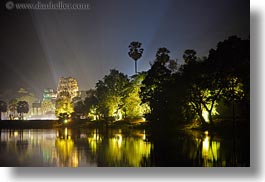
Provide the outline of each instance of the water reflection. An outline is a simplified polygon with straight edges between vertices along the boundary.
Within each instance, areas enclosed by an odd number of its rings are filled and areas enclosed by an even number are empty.
[[[132,130],[110,129],[106,130],[92,129],[77,129],[61,128],[63,129],[45,130],[0,130],[0,166],[49,166],[70,167],[93,166],[130,166],[134,167],[149,166],[205,166],[209,167],[214,166],[249,166],[249,141],[241,137],[221,137],[208,132],[191,131],[161,134],[151,136],[144,130]]]
[[[98,166],[131,166],[136,167],[145,166],[147,165],[143,162],[145,159],[150,157],[151,147],[151,143],[144,140],[143,138],[146,138],[144,131],[136,131],[128,133],[123,133],[122,130],[110,130],[107,136],[101,135],[98,130],[95,129],[88,137],[88,143],[93,155],[98,159]]]
[[[205,134],[206,135],[203,140],[202,143],[202,150],[203,166],[205,166],[209,167],[214,166],[215,162],[220,161],[220,142],[218,141],[211,140],[211,138],[212,137],[208,136],[208,131],[206,131]],[[225,161],[224,162],[225,164]]]
[[[250,145],[248,136],[243,133],[238,135],[232,134],[226,134],[222,136],[208,132],[192,131],[187,131],[183,132],[180,132],[177,134],[170,135],[165,135],[169,138],[166,141],[165,137],[154,138],[154,160],[156,166],[194,166],[215,167],[238,166],[250,166]],[[164,140],[161,142],[161,138]]]
[[[99,131],[98,129],[86,130],[74,130],[67,128],[55,130],[1,130],[1,141],[0,148],[1,152],[0,161],[1,166],[50,166],[69,167],[92,166],[144,166],[143,159],[150,157],[151,143],[144,140],[146,134],[142,131],[136,131],[128,133],[123,133],[122,130],[110,130],[106,132]]]

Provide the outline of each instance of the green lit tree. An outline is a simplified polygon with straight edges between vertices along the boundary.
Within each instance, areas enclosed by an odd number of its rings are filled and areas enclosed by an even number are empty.
[[[141,58],[144,50],[145,49],[141,48],[142,43],[134,41],[135,42],[131,42],[129,46],[129,50],[128,54],[135,62],[135,74],[137,74],[137,60]]]
[[[53,113],[55,112],[55,104],[50,100],[45,100],[43,101],[42,101],[41,105],[41,109],[44,114]]]
[[[73,103],[69,100],[71,99],[62,98],[60,98],[56,100],[56,106],[55,104],[56,109],[55,112],[56,116],[61,120],[70,119],[73,112],[74,112],[74,108]]]
[[[235,105],[236,103],[241,105],[241,110],[245,110],[245,113],[249,120],[250,102],[250,40],[243,40],[235,36],[232,36],[227,39],[223,41],[218,43],[217,48],[211,50],[209,55],[208,62],[212,65],[210,68],[214,74],[216,80],[219,80],[219,86],[223,87],[222,95],[222,99],[224,99],[228,104],[232,105],[233,114],[233,120],[235,120]]]
[[[121,113],[123,105],[122,99],[126,96],[125,94],[125,90],[129,83],[129,80],[127,76],[120,72],[114,69],[112,69],[111,71],[110,69],[110,74],[105,76],[102,80],[98,81],[96,85],[96,96],[98,100],[98,109],[102,116],[107,117],[112,117],[117,118]]]
[[[6,102],[2,101],[0,101],[0,120],[2,120],[2,112],[7,112],[7,106]]]
[[[146,75],[145,71],[136,75],[132,76],[132,78],[129,85],[126,89],[126,96],[123,100],[124,105],[123,108],[124,113],[126,118],[137,118],[145,116],[143,115],[149,113],[150,108],[149,108],[148,104],[144,103],[141,103],[141,99],[139,94],[141,86],[143,86],[142,83]]]

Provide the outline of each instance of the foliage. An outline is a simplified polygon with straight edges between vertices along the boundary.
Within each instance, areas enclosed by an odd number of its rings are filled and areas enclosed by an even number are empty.
[[[14,116],[16,111],[18,100],[16,99],[11,99],[8,103],[8,107],[10,114],[9,113],[10,120],[14,120]]]
[[[0,120],[2,120],[2,112],[7,112],[7,103],[3,101],[0,101]]]
[[[83,101],[81,100],[77,100],[79,101],[73,102],[74,112],[75,114],[78,118],[79,120],[81,116],[85,116],[87,112],[85,111],[87,110]]]
[[[142,102],[150,106],[150,114],[147,115],[147,119],[151,120],[156,127],[160,127],[161,124],[165,127],[173,127],[178,123],[176,122],[177,116],[182,115],[179,111],[180,104],[181,102],[177,100],[177,97],[175,97],[175,93],[178,93],[177,87],[172,86],[174,81],[177,76],[174,77],[173,75],[178,75],[174,72],[177,71],[171,67],[172,62],[169,55],[170,51],[165,48],[159,48],[156,54],[156,58],[150,70],[149,69],[145,78],[142,83],[143,83],[140,94]]]
[[[56,100],[56,108],[55,112],[56,116],[60,119],[70,118],[72,113],[74,112],[74,108],[72,102],[71,103],[70,99],[62,98],[60,98]]]
[[[183,118],[180,120],[188,120],[199,119],[203,125],[206,121],[213,125],[213,116],[219,113],[216,110],[219,101],[224,100],[231,105],[231,102],[242,102],[249,108],[249,40],[242,40],[236,37],[230,37],[226,40],[219,43],[216,50],[210,50],[209,57],[198,58],[195,50],[189,49],[185,51],[183,57],[185,64],[179,66],[171,66],[169,53],[171,52],[165,48],[158,49],[155,60],[142,83],[143,83],[140,94],[142,102],[150,104],[150,110],[149,119],[154,122],[163,123],[165,127],[168,124],[164,121],[171,120],[179,120],[176,118]],[[170,123],[172,126],[176,123]]]
[[[16,106],[17,110],[17,114],[18,112],[20,114],[19,119],[23,120],[24,119],[23,115],[24,113],[28,113],[29,111],[29,105],[27,101],[19,101],[17,104],[17,108]]]
[[[50,113],[48,112],[53,112],[54,114],[55,108],[55,104],[50,100],[44,100],[43,102],[42,100],[41,106],[42,112],[45,114]]]
[[[100,114],[98,106],[99,104],[98,99],[96,95],[96,90],[90,90],[87,92],[87,96],[84,102],[84,104],[86,109],[86,113],[88,113],[88,117],[92,120],[95,120],[100,118]]]
[[[127,76],[120,72],[116,70],[112,69],[111,71],[110,69],[110,74],[105,76],[102,80],[98,81],[96,85],[96,94],[98,101],[98,109],[101,114],[101,116],[106,117],[115,117],[120,119],[123,116],[119,116],[123,113],[120,113],[122,109],[123,105],[122,99],[125,97],[125,90],[129,83],[129,80]]]
[[[142,82],[144,79],[146,75],[145,71],[136,75],[132,76],[132,78],[129,85],[126,89],[126,96],[123,100],[124,104],[123,109],[126,118],[137,118],[145,116],[143,115],[147,113],[148,113],[150,109],[148,105],[143,103],[141,103],[141,99],[139,94],[141,86],[142,86]]]

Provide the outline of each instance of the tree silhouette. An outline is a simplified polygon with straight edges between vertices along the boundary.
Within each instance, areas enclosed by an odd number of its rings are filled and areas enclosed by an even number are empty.
[[[142,43],[138,42],[131,42],[129,46],[129,51],[128,53],[131,58],[135,61],[135,72],[137,75],[137,60],[140,59],[143,53],[144,49],[142,48],[141,47]]]
[[[197,55],[195,54],[197,54],[195,50],[189,49],[184,51],[183,58],[186,64],[195,63],[193,62],[197,61]]]
[[[23,113],[28,113],[29,111],[29,106],[28,102],[24,101],[19,101],[17,104],[17,113],[21,114],[20,115],[20,119],[24,120],[23,119]]]
[[[0,120],[2,120],[2,112],[7,112],[7,106],[6,102],[2,101],[0,101]]]

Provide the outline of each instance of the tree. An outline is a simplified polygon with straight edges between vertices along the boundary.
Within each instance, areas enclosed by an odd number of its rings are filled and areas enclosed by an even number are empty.
[[[159,48],[156,54],[156,58],[151,66],[151,69],[148,71],[146,76],[142,83],[143,85],[141,88],[140,95],[142,102],[148,104],[150,107],[150,114],[147,115],[147,119],[151,121],[153,128],[173,128],[177,124],[176,121],[177,104],[177,99],[174,95],[177,87],[172,87],[172,83],[174,79],[173,75],[176,67],[172,67],[172,62],[169,55],[170,51],[166,48]],[[176,61],[175,64],[176,66]]]
[[[213,122],[212,114],[217,114],[216,110],[217,102],[220,100],[222,92],[224,88],[221,81],[218,77],[219,73],[215,71],[214,64],[211,64],[208,60],[208,58],[204,58],[200,59],[196,54],[196,51],[192,50],[186,50],[183,56],[185,63],[180,69],[182,75],[186,85],[186,99],[191,108],[195,111],[201,122],[204,126],[208,121],[212,126]]]
[[[223,87],[222,98],[224,99],[229,103],[233,105],[233,120],[235,120],[235,110],[234,106],[235,102],[241,102],[242,106],[242,110],[244,107],[249,118],[250,104],[250,40],[243,40],[235,36],[232,36],[222,42],[219,42],[216,49],[211,49],[209,54],[208,63],[213,65],[211,69],[216,73],[215,76],[218,81],[219,79]]]
[[[88,115],[92,120],[96,120],[100,118],[99,106],[99,102],[97,96],[96,97],[96,93],[97,95],[96,90],[90,89],[92,90],[87,91],[87,97],[85,99],[84,103],[86,111],[86,112]]]
[[[143,72],[136,75],[133,75],[128,86],[126,88],[126,95],[123,101],[124,104],[123,109],[126,118],[137,118],[142,117],[149,112],[150,109],[147,103],[141,103],[141,99],[139,94],[141,86],[143,86],[142,82],[144,79],[146,75],[146,72]]]
[[[2,120],[2,112],[7,112],[7,106],[6,102],[2,101],[0,101],[0,120]]]
[[[122,110],[123,104],[122,100],[125,96],[125,89],[129,83],[129,80],[127,76],[120,72],[114,69],[112,69],[111,71],[110,69],[110,74],[105,76],[102,80],[98,81],[96,85],[96,96],[98,100],[98,109],[102,116],[107,117],[111,117],[120,118],[122,114],[121,112]]]
[[[8,103],[8,108],[10,112],[10,116],[9,114],[10,120],[11,120],[15,119],[14,118],[17,107],[17,103],[18,103],[17,99],[11,99]]]
[[[72,113],[74,112],[74,108],[72,102],[71,103],[70,99],[62,98],[60,98],[56,100],[56,104],[55,106],[56,108],[55,113],[58,118],[63,120],[68,119],[70,118]]]
[[[44,114],[53,113],[55,112],[55,104],[50,100],[44,100],[43,102],[42,100],[41,107],[42,111]]]
[[[80,117],[85,115],[87,114],[86,110],[87,111],[86,107],[83,101],[81,100],[77,100],[79,101],[73,102],[74,110],[74,112],[78,118],[79,120],[80,118]]]
[[[135,74],[137,74],[137,60],[141,58],[144,50],[145,49],[141,48],[142,43],[138,42],[134,42],[136,41],[132,42],[131,42],[129,46],[129,50],[128,54],[135,62]]]
[[[183,56],[184,62],[187,64],[193,63],[198,60],[197,59],[196,53],[197,54],[195,50],[189,49],[187,50],[185,50]]]
[[[24,119],[23,115],[24,113],[28,113],[29,111],[29,106],[28,102],[24,101],[19,101],[17,104],[17,113],[21,114],[20,115],[19,119],[20,118],[22,121]]]
[[[188,101],[199,116],[203,124],[207,121],[211,124],[213,124],[213,120],[212,115],[217,114],[216,109],[218,103],[222,98],[234,105],[235,101],[246,100],[248,107],[249,95],[249,41],[243,40],[233,36],[226,40],[218,43],[216,51],[215,49],[210,50],[209,57],[205,59],[201,60],[196,56],[196,51],[190,50],[185,50],[183,57],[186,63],[180,69],[188,87],[186,96]],[[233,117],[234,115],[234,106],[233,107]]]

